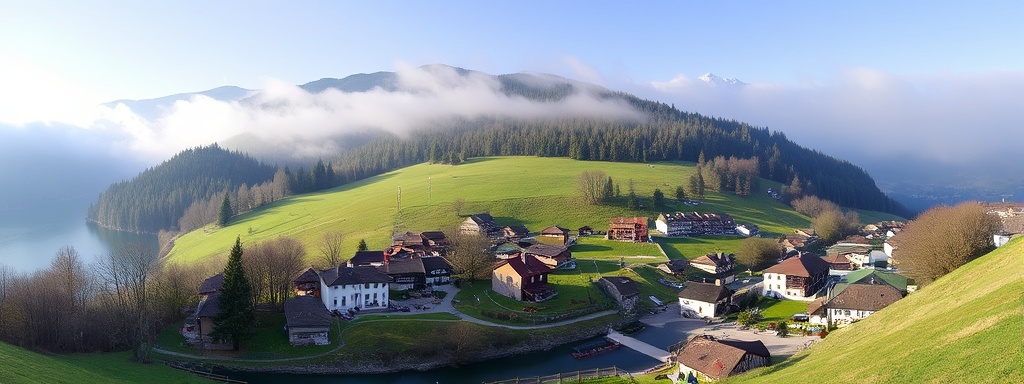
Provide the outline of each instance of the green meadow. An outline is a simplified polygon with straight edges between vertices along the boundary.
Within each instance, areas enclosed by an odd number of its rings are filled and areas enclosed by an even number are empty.
[[[675,163],[648,164],[583,161],[560,158],[521,157],[474,158],[462,165],[422,164],[405,168],[322,192],[291,197],[238,216],[227,227],[209,226],[178,237],[168,257],[173,262],[195,262],[225,256],[237,235],[244,243],[265,241],[282,236],[294,237],[303,243],[312,259],[323,234],[333,231],[342,232],[346,255],[354,252],[360,239],[365,239],[371,250],[389,246],[392,232],[421,231],[452,228],[472,213],[490,212],[500,225],[524,225],[535,232],[553,224],[573,229],[588,225],[598,230],[606,230],[609,218],[617,216],[645,216],[654,219],[659,212],[648,207],[653,190],[658,187],[670,198],[677,186],[684,185],[694,170],[693,164]],[[734,216],[738,223],[756,223],[765,233],[789,233],[795,228],[809,226],[809,219],[770,197],[762,191],[743,198],[729,193],[709,192],[701,206],[686,206],[669,198],[664,211],[724,212]],[[578,175],[586,170],[602,170],[619,185],[622,195],[627,195],[630,178],[638,195],[648,200],[646,209],[633,211],[620,204],[590,206],[578,203],[574,184]],[[624,250],[625,245],[601,244],[584,239],[575,254],[579,258],[617,259],[621,256],[661,256],[656,248],[644,245]],[[720,247],[716,242],[709,248],[687,247],[681,253],[690,259],[696,253],[732,249],[736,246]],[[457,215],[452,202],[464,200],[464,206]],[[762,181],[762,189],[779,186],[776,182]]]
[[[194,375],[168,367],[160,363],[140,364],[131,362],[129,352],[92,354],[52,355],[44,355],[5,343],[0,343],[0,383],[67,383],[71,384],[84,383],[208,383],[212,382]]]

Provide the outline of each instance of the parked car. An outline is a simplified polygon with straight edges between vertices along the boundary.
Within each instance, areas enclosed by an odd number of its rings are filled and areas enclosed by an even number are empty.
[[[806,313],[798,313],[793,315],[792,315],[791,319],[795,321],[804,322],[810,321],[809,320],[809,315]]]

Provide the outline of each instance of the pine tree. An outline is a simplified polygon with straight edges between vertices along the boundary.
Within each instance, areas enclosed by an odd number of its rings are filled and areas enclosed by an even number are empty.
[[[664,194],[660,191],[661,190],[656,188],[653,193],[653,204],[655,208],[656,209],[662,207],[664,203]]]
[[[603,200],[607,201],[613,197],[614,191],[613,182],[611,177],[608,177],[605,184],[603,192]]]
[[[676,200],[681,201],[683,201],[686,197],[685,191],[683,187],[684,186],[677,186],[677,187],[675,191],[675,196]]]
[[[364,251],[368,250],[368,247],[365,241],[365,239],[361,239],[358,245],[358,251]]]
[[[223,226],[227,226],[230,222],[231,218],[234,214],[229,197],[229,195],[226,191],[220,208],[218,224],[223,227]]]
[[[219,312],[214,319],[214,329],[211,335],[214,339],[224,342],[231,341],[234,350],[238,350],[241,343],[255,336],[254,327],[256,320],[251,288],[242,264],[242,250],[240,238],[236,238],[236,243],[231,250],[229,258],[223,274],[223,283],[219,296]]]

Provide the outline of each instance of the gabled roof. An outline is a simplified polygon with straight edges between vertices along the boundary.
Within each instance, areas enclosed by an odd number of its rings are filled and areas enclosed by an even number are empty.
[[[732,292],[726,287],[713,284],[694,282],[687,282],[683,290],[678,293],[678,297],[680,298],[710,303],[716,303],[730,296]]]
[[[406,258],[390,259],[388,262],[381,266],[377,267],[378,270],[388,275],[407,274],[425,274],[425,269],[421,258],[413,257],[411,258]]]
[[[871,284],[873,280],[884,282],[896,288],[901,291],[906,291],[908,283],[907,278],[896,273],[880,271],[871,269],[861,269],[852,272],[844,276],[844,283],[853,284]],[[837,290],[842,283],[837,284]]]
[[[829,254],[822,259],[829,264],[848,264],[851,262],[848,257],[845,256],[845,254]]]
[[[439,241],[447,239],[446,235],[441,231],[426,231],[428,232],[423,232],[419,235],[423,238],[432,241]]]
[[[406,232],[406,233],[394,235],[392,239],[394,243],[401,243],[406,246],[413,245],[422,245],[423,241],[423,237],[419,234],[414,233],[410,232]]]
[[[567,250],[567,247],[561,246],[556,246],[544,244],[536,244],[527,248],[525,251],[527,254],[543,256],[551,258],[555,257]]]
[[[219,306],[219,292],[214,292],[209,294],[207,298],[201,302],[196,314],[197,317],[215,317],[220,313]]]
[[[550,273],[551,269],[545,264],[531,255],[526,255],[524,256],[511,258],[503,261],[495,265],[495,269],[507,264],[522,278]]]
[[[424,257],[420,260],[422,260],[423,267],[425,271],[431,271],[441,269],[453,270],[453,266],[444,258],[439,256],[432,256],[430,257]]]
[[[711,378],[718,379],[729,376],[736,368],[745,355],[750,354],[771,358],[762,341],[717,340],[710,336],[702,335],[692,338],[676,357],[676,361],[686,366],[696,370]]]
[[[828,273],[829,265],[821,258],[813,254],[805,253],[800,255],[786,259],[782,262],[764,270],[763,273],[772,273],[783,274],[789,276],[810,277]]]
[[[694,259],[689,261],[692,264],[700,264],[714,266],[727,266],[731,264],[735,264],[735,259],[733,254],[717,253],[719,254],[707,254]]]
[[[371,266],[357,266],[355,267],[342,266],[326,270],[320,272],[320,277],[328,286],[373,283],[389,283],[392,279],[388,275]]]
[[[615,217],[610,219],[610,225],[634,225],[638,224],[646,226],[648,219],[647,217]]]
[[[479,225],[488,223],[492,225],[494,224],[494,220],[492,216],[488,213],[482,213],[470,216],[470,219]]]
[[[823,311],[820,310],[824,307],[824,303],[826,299],[825,297],[819,297],[809,303],[806,312],[809,315],[815,315],[816,313],[819,315],[824,315]]]
[[[603,281],[609,284],[615,288],[621,296],[625,297],[639,294],[639,290],[635,282],[631,279],[627,277],[601,277],[598,281]]]
[[[517,225],[512,225],[504,227],[504,231],[513,233],[516,236],[523,237],[528,236],[530,232],[525,226]]]
[[[223,284],[223,273],[219,273],[206,279],[200,286],[198,290],[200,294],[208,294],[216,292],[220,290]]]
[[[319,277],[316,272],[313,268],[309,268],[304,272],[292,281],[297,284],[304,283],[314,283],[320,281]]]
[[[554,235],[561,236],[568,235],[570,231],[569,229],[563,228],[553,225],[548,227],[541,231],[541,235]]]
[[[682,259],[677,260],[670,260],[662,264],[666,266],[670,271],[675,272],[685,272],[687,267],[689,266],[689,261]]]
[[[902,293],[898,289],[887,284],[852,284],[844,290],[828,301],[827,306],[834,309],[843,309],[869,311],[877,311],[897,301],[903,297]]]
[[[286,325],[289,328],[302,327],[329,327],[332,321],[331,316],[320,299],[313,296],[298,296],[285,301],[285,307]]]
[[[355,266],[368,265],[374,263],[383,263],[384,259],[384,251],[380,250],[373,251],[357,251],[355,255],[349,260],[349,263]]]

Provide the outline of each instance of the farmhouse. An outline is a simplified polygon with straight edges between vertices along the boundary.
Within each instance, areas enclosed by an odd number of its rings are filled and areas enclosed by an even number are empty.
[[[348,262],[348,266],[352,267],[367,266],[371,266],[376,267],[384,265],[385,256],[384,251],[380,250],[375,251],[357,251],[353,257]]]
[[[321,299],[327,310],[347,311],[351,309],[367,310],[372,309],[387,309],[389,304],[388,291],[392,278],[375,267],[369,266],[342,266],[319,272],[320,282]]]
[[[492,290],[501,295],[521,301],[528,301],[537,302],[549,299],[557,295],[556,291],[549,285],[547,277],[551,270],[547,265],[536,258],[526,254],[506,260],[497,264],[492,272]]]
[[[647,217],[617,217],[611,219],[609,229],[607,233],[607,238],[614,240],[621,240],[639,242],[644,242],[648,241]]]
[[[493,218],[489,213],[479,213],[471,216],[465,220],[463,222],[460,226],[460,232],[467,233],[477,234],[485,236],[492,236],[497,234],[500,230]]]
[[[627,312],[631,312],[635,309],[638,302],[640,292],[635,282],[631,279],[627,277],[603,277],[594,283],[616,301],[623,310]]]
[[[200,299],[195,312],[185,323],[181,331],[182,335],[191,343],[206,348],[217,348],[218,346],[212,344],[212,339],[209,335],[214,329],[214,318],[220,313],[219,304],[219,300],[220,290],[223,284],[223,274],[219,273],[203,281],[198,290]]]
[[[320,281],[316,272],[313,268],[309,268],[293,281],[296,296],[313,296],[319,298],[320,296]]]
[[[436,256],[431,256],[427,257],[422,257],[422,262],[425,273],[425,279],[426,285],[430,286],[443,285],[451,282],[451,275],[453,272],[453,266],[444,257]]]
[[[446,236],[443,232],[439,231],[427,231],[420,234],[420,235],[423,240],[423,243],[433,251],[438,251],[446,249],[449,244]]]
[[[288,332],[290,344],[294,346],[305,345],[330,345],[329,332],[332,320],[330,314],[319,299],[313,296],[298,296],[285,301],[285,307],[286,327]]]
[[[558,226],[553,225],[548,227],[541,231],[540,235],[543,237],[557,239],[563,245],[568,244],[570,230],[565,228],[558,227]]]
[[[854,269],[849,258],[844,254],[830,254],[822,259],[828,264],[830,271],[850,271]]]
[[[399,290],[404,290],[423,289],[426,285],[426,275],[424,265],[421,258],[407,253],[404,257],[386,257],[383,265],[375,268],[391,278],[391,284],[390,289]]]
[[[864,318],[902,298],[903,294],[895,287],[877,280],[873,280],[868,283],[859,283],[851,284],[826,302],[823,307],[826,309],[828,322],[837,325],[846,325]]]
[[[535,258],[543,263],[552,269],[570,265],[574,260],[568,247],[564,246],[558,246],[543,244],[535,244],[524,250],[524,254]]]
[[[825,286],[829,272],[829,264],[820,257],[808,253],[804,253],[790,258],[763,271],[762,295],[780,298],[811,301],[807,298]]]
[[[668,274],[677,276],[684,275],[686,271],[690,264],[688,260],[682,259],[677,260],[670,260],[657,266],[658,269]]]
[[[694,259],[690,261],[690,265],[698,269],[713,275],[716,280],[720,280],[722,284],[729,284],[735,280],[734,271],[736,263],[734,254],[716,253],[718,254],[708,254]]]
[[[734,220],[730,215],[724,214],[688,212],[676,212],[672,213],[661,213],[656,220],[656,230],[670,236],[715,235],[732,234],[736,234],[736,225]]]
[[[679,366],[680,379],[692,376],[704,382],[713,381],[761,367],[768,366],[770,362],[770,353],[764,344],[759,340],[751,341],[745,341],[726,339],[717,339],[708,335],[700,335],[692,337],[683,349],[674,357]]]
[[[503,228],[503,237],[508,241],[517,241],[529,237],[530,232],[525,226],[515,225],[513,226],[507,226]]]
[[[721,285],[696,282],[687,282],[685,287],[682,291],[678,293],[681,315],[685,317],[695,316],[700,317],[715,317],[724,313],[730,303],[732,292],[727,288]]]

